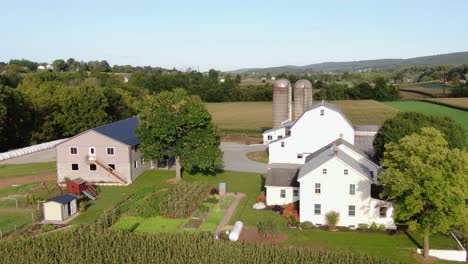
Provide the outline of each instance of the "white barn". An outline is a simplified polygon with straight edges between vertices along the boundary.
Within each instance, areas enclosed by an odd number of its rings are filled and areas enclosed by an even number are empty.
[[[317,225],[326,225],[325,214],[331,211],[339,211],[340,217],[338,225],[355,228],[362,224],[368,225],[372,223],[383,224],[388,228],[396,228],[392,217],[393,208],[391,203],[378,199],[378,194],[375,193],[378,173],[383,169],[368,156],[372,150],[372,140],[378,130],[377,126],[364,126],[354,127],[335,105],[323,102],[310,107],[290,128],[280,127],[277,131],[286,130],[286,136],[269,142],[269,170],[265,185],[266,189],[266,201],[268,205],[283,205],[294,202],[300,201],[299,213],[301,222],[309,221]],[[267,136],[276,130],[266,131]]]

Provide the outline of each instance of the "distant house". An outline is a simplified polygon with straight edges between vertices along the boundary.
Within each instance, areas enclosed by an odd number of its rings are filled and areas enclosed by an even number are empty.
[[[114,184],[127,185],[132,183],[141,173],[155,165],[161,168],[165,168],[172,167],[173,161],[160,161],[155,164],[145,161],[142,153],[139,148],[139,141],[135,134],[135,130],[138,125],[138,117],[134,117],[90,129],[67,140],[61,143],[56,146],[57,166],[57,179],[59,183],[64,183],[67,178],[71,180],[79,178],[94,184]]]
[[[269,168],[265,184],[266,194],[266,201],[268,205],[283,205],[300,201],[299,213],[301,222],[309,221],[317,225],[326,225],[325,215],[329,212],[336,211],[341,215],[338,225],[356,228],[361,224],[382,223],[388,228],[395,228],[393,217],[393,207],[391,203],[379,199],[376,185],[378,181],[377,174],[383,170],[371,157],[373,153],[372,142],[378,130],[377,126],[353,126],[343,113],[335,105],[324,102],[312,106],[299,117],[295,122],[286,121],[280,126],[264,132],[264,142],[268,144],[269,158]]]
[[[47,65],[39,65],[37,68],[37,70],[53,70],[53,66],[49,64],[45,64]]]
[[[70,217],[77,213],[77,197],[73,195],[69,194],[65,194],[53,198],[43,204],[43,208],[44,218],[45,221],[64,221]]]

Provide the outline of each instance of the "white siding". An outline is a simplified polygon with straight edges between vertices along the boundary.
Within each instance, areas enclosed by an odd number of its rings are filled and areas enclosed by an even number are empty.
[[[274,130],[267,132],[263,133],[263,143],[266,144],[270,143],[272,141],[277,140],[277,139],[286,137],[286,129],[285,127],[281,127]],[[272,139],[268,139],[268,136],[271,136]]]
[[[378,165],[371,161],[367,158],[347,147],[347,146],[343,144],[338,146],[338,149],[342,150],[345,153],[350,156],[355,160],[362,164],[367,168],[374,173],[374,178],[375,176],[374,182],[376,182],[377,175],[380,168]]]
[[[57,221],[62,221],[63,219],[62,210],[62,206],[61,204],[56,202],[51,201],[43,204],[44,220]]]
[[[299,179],[300,185],[300,222],[309,221],[315,224],[326,225],[325,214],[331,211],[337,211],[340,215],[339,226],[348,226],[353,225],[356,227],[361,223],[369,224],[370,189],[371,185],[370,180],[366,177],[360,174],[337,158],[333,158],[324,164],[303,177]],[[314,204],[321,204],[321,215],[314,215]],[[355,216],[348,216],[348,205],[355,205]],[[315,183],[321,183],[321,194],[315,194]],[[349,184],[355,184],[355,194],[350,196],[349,189]],[[348,169],[348,175],[344,175],[344,169]],[[323,175],[323,169],[327,169],[327,174]]]
[[[325,106],[321,106],[304,113],[300,119],[299,118],[291,129],[291,135],[283,140],[279,140],[269,144],[269,163],[283,163],[304,164],[306,154],[303,159],[298,159],[296,154],[312,153],[337,139],[341,136],[345,140],[354,145],[354,129],[340,113],[328,108]],[[321,115],[321,110],[324,110],[324,116]],[[281,147],[281,142],[284,142],[284,147]]]
[[[299,190],[299,188],[293,187],[284,187],[270,186],[266,186],[266,199],[267,205],[271,206],[272,205],[283,205],[291,203],[296,201],[299,200],[299,196],[296,197],[292,195],[294,190]],[[281,190],[285,190],[286,195],[285,198],[281,198]]]

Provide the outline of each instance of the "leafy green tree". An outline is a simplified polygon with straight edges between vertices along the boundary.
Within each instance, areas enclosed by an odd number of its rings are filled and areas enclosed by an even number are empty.
[[[210,69],[208,73],[208,76],[210,79],[217,80],[219,76],[219,72],[213,69]]]
[[[394,202],[395,206],[394,218],[398,221],[408,222],[410,229],[423,231],[424,239],[424,256],[428,258],[429,246],[429,235],[440,232],[447,233],[453,227],[462,225],[468,216],[466,205],[468,197],[468,154],[467,150],[450,149],[442,133],[434,128],[423,128],[419,134],[412,134],[401,139],[396,143],[388,143],[382,165],[387,168],[385,172],[379,175],[380,183],[384,186],[382,197]]]
[[[32,110],[30,107],[30,103],[24,95],[16,89],[4,86],[0,86],[0,152],[23,147],[28,145],[30,142],[32,130]]]
[[[386,144],[393,142],[397,142],[403,137],[411,134],[420,132],[421,128],[430,126],[435,128],[442,132],[448,142],[448,148],[462,148],[466,146],[466,132],[461,125],[452,119],[444,116],[426,115],[421,113],[411,112],[407,112],[403,113],[400,113],[394,117],[386,120],[378,132],[373,143],[377,159],[381,159],[386,149]]]
[[[67,87],[61,91],[58,96],[60,109],[60,115],[57,117],[63,126],[63,136],[72,136],[91,128],[105,124],[109,122],[109,117],[105,110],[108,106],[108,103],[102,88],[93,86],[88,84],[83,84],[77,87]]]
[[[53,61],[52,65],[54,69],[54,71],[59,72],[63,72],[67,71],[67,66],[66,62],[62,59],[58,59],[54,61]]]
[[[140,141],[140,146],[146,158],[158,160],[164,159],[170,157],[175,157],[176,161],[176,179],[180,180],[182,167],[191,172],[198,171],[213,172],[222,165],[222,153],[219,148],[220,140],[219,134],[215,126],[211,122],[211,116],[204,104],[198,96],[190,96],[184,89],[176,89],[172,92],[166,91],[162,92],[154,96],[148,96],[140,105],[138,115],[140,119],[139,127],[136,131],[138,137]]]

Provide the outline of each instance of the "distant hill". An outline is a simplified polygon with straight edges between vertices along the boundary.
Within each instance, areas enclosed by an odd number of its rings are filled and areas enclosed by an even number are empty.
[[[277,67],[261,68],[246,68],[233,71],[230,73],[249,73],[253,72],[258,73],[265,73],[269,72],[273,74],[284,73],[293,73],[316,72],[349,72],[362,71],[370,69],[389,70],[401,67],[422,66],[454,65],[468,64],[468,52],[458,52],[456,53],[444,54],[420,57],[405,59],[388,59],[368,60],[344,62],[329,62],[299,66],[289,65]]]

